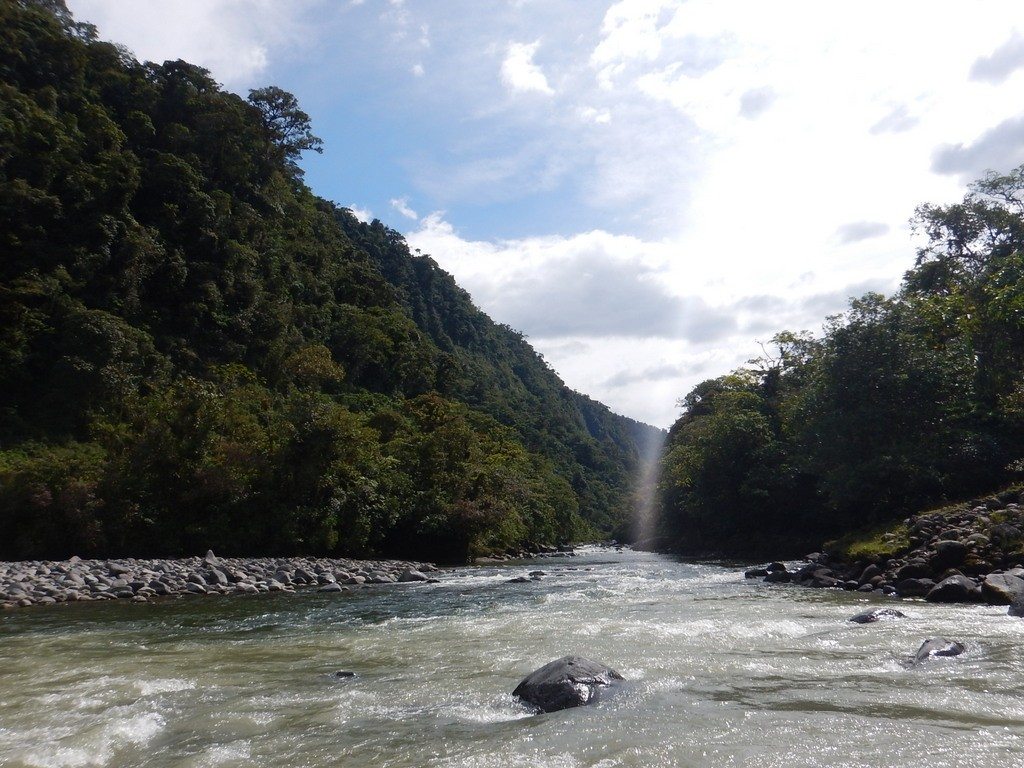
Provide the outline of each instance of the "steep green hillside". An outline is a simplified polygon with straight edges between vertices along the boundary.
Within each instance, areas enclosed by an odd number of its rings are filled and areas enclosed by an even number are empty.
[[[214,547],[227,552],[385,552],[457,560],[474,553],[612,532],[628,518],[640,442],[660,434],[569,390],[516,331],[493,323],[431,258],[411,255],[400,235],[377,222],[361,224],[347,211],[314,196],[301,180],[299,154],[320,144],[293,98],[274,87],[253,92],[247,100],[221,90],[203,69],[180,61],[144,65],[72,20],[58,1],[0,0],[0,461],[0,558],[96,554],[176,554]]]
[[[638,453],[650,440],[660,440],[665,432],[610,412],[606,406],[568,388],[516,330],[495,323],[471,303],[470,296],[428,256],[411,256],[401,235],[377,222],[362,224],[345,211],[338,213],[338,222],[353,242],[373,259],[386,279],[397,288],[399,300],[418,326],[442,352],[441,365],[446,371],[443,391],[515,429],[525,447],[551,458],[560,474],[570,480],[586,519],[603,531],[617,530],[624,521],[623,512],[628,506],[627,494],[635,478]]]

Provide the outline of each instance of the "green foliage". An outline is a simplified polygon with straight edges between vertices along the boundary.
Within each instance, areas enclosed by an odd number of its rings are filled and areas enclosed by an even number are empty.
[[[859,530],[847,534],[835,541],[826,543],[826,550],[852,562],[863,561],[875,561],[881,557],[892,557],[900,555],[910,549],[909,528],[904,522],[898,522],[876,527],[868,531]]]
[[[686,541],[689,549],[748,549],[764,542],[765,536],[778,537],[797,519],[806,518],[817,499],[801,469],[792,462],[790,452],[791,440],[779,417],[773,369],[757,374],[745,371],[700,384],[683,402],[686,413],[672,428],[661,468],[662,507],[676,514],[663,516],[663,533],[675,541]]]
[[[103,449],[95,445],[72,443],[56,446],[27,443],[15,449],[0,452],[0,522],[7,534],[0,539],[0,558],[17,559],[29,553],[44,556],[80,547],[97,550],[106,544],[100,521],[104,504],[97,491],[106,459]]]
[[[449,560],[608,533],[627,517],[642,442],[659,431],[620,417],[565,387],[519,333],[492,322],[430,257],[410,254],[402,236],[379,223],[361,224],[348,211],[316,197],[301,183],[300,154],[321,146],[293,95],[273,87],[251,91],[247,101],[220,89],[207,71],[183,61],[141,64],[73,19],[61,0],[0,0],[0,339],[0,557],[192,553],[210,548],[237,553],[396,553]]]
[[[882,525],[931,503],[957,498],[1006,483],[1024,455],[1024,172],[1024,166],[1005,175],[989,174],[957,205],[919,207],[916,224],[927,240],[898,295],[888,299],[873,293],[851,301],[849,311],[829,319],[820,339],[785,332],[772,341],[774,349],[739,373],[700,384],[683,401],[684,413],[672,430],[662,473],[662,528],[681,547],[751,552],[768,536],[783,539],[792,548],[813,546],[825,536]],[[870,551],[872,536],[853,537]]]
[[[302,151],[311,150],[321,154],[323,141],[311,133],[310,116],[300,109],[296,97],[274,86],[259,89],[250,90],[248,100],[259,112],[266,130],[271,140],[282,152],[286,162],[301,176],[301,172],[295,164]]]

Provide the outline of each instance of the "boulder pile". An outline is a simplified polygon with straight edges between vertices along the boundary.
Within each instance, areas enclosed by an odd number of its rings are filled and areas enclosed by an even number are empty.
[[[1024,505],[1019,491],[1011,491],[938,512],[927,513],[905,519],[906,537],[893,533],[883,537],[887,551],[874,557],[850,559],[823,552],[808,555],[802,565],[791,569],[779,562],[746,571],[747,578],[760,578],[769,583],[783,583],[815,588],[837,588],[865,593],[912,598],[944,603],[982,603],[1018,606],[1019,613],[1024,616]]]
[[[176,595],[208,595],[253,594],[277,592],[289,593],[305,587],[327,593],[346,592],[363,585],[434,581],[428,574],[439,570],[433,564],[391,560],[364,561],[345,559],[311,558],[219,558],[210,550],[204,558],[87,560],[75,557],[65,561],[0,562],[0,608],[7,609],[76,601],[123,600],[147,602],[155,598]]]

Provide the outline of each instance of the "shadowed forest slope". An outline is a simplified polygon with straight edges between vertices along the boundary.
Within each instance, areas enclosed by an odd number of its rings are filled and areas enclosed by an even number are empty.
[[[95,554],[183,554],[214,548],[232,553],[391,553],[446,560],[622,531],[630,514],[641,446],[662,434],[568,389],[519,332],[491,321],[431,258],[410,254],[401,234],[317,197],[304,185],[298,159],[320,143],[292,96],[273,87],[251,92],[247,100],[221,89],[205,70],[185,62],[143,63],[73,20],[59,1],[0,0],[0,470],[0,557],[8,559]]]

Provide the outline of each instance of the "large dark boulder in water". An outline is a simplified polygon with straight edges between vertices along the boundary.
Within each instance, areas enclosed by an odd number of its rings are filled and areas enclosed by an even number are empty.
[[[977,584],[967,577],[960,575],[946,578],[928,592],[925,599],[930,602],[955,603],[980,602],[982,598],[980,589]]]
[[[981,585],[983,597],[986,603],[997,605],[1010,605],[1024,594],[1024,579],[1008,573],[989,574]]]
[[[1020,617],[1024,618],[1024,593],[1016,596],[1009,606],[1008,611],[1008,615],[1016,617]]]
[[[624,679],[618,672],[602,664],[577,656],[566,656],[545,665],[529,675],[513,690],[513,695],[544,712],[550,712],[588,704],[598,700],[601,690]]]
[[[935,586],[935,582],[930,579],[922,578],[909,578],[898,582],[895,586],[897,594],[901,597],[923,597],[929,593]]]
[[[872,623],[885,619],[905,618],[905,614],[898,610],[890,608],[879,608],[870,611],[858,614],[850,618],[848,621],[861,624]]]
[[[918,650],[915,656],[913,663],[918,664],[927,660],[933,657],[951,657],[961,655],[966,649],[964,645],[956,641],[951,641],[944,638],[933,638],[925,641]]]

